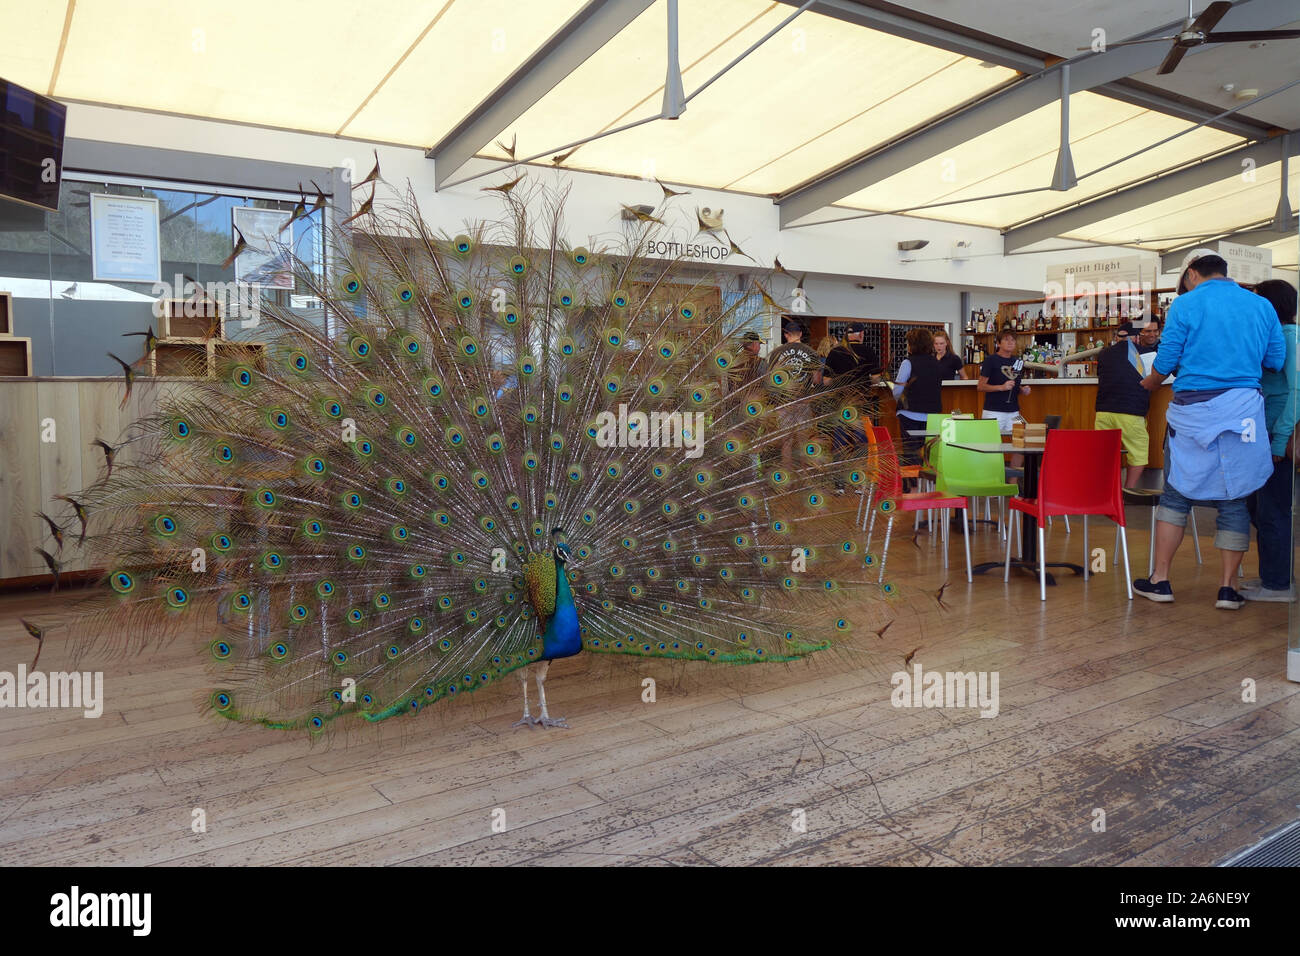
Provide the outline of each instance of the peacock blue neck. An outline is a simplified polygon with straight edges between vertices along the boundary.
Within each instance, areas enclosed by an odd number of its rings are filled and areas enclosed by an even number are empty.
[[[580,627],[576,606],[564,567],[557,562],[556,567],[556,603],[555,612],[549,620],[543,636],[543,659],[547,660],[575,655],[581,651]]]

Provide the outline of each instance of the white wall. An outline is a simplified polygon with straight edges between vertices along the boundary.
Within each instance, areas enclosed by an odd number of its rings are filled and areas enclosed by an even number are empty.
[[[728,235],[758,262],[731,257],[725,268],[769,269],[776,255],[791,273],[816,272],[809,289],[815,307],[821,313],[881,318],[957,320],[957,295],[964,289],[972,291],[972,308],[992,308],[1002,298],[1027,298],[1040,293],[1047,263],[1076,260],[1082,253],[1068,251],[1002,256],[1002,235],[990,229],[889,215],[780,231],[777,206],[768,198],[692,189],[691,195],[676,198],[664,215],[675,240],[690,241],[696,236],[695,207],[723,208]],[[67,135],[80,138],[320,166],[352,166],[362,177],[373,164],[372,145],[356,141],[98,106],[70,104]],[[433,163],[418,149],[378,146],[384,180],[401,190],[411,184],[427,220],[437,228],[457,232],[466,221],[499,216],[501,207],[495,195],[481,189],[517,175],[505,171],[435,192]],[[655,182],[529,166],[528,180],[573,186],[565,214],[570,242],[595,246],[620,234],[619,204],[658,204],[663,196]],[[895,245],[901,239],[927,239],[930,245],[903,258]],[[486,160],[473,160],[452,179],[496,166]],[[951,258],[956,239],[971,243],[962,261]],[[853,287],[858,281],[871,281],[877,288],[868,294]],[[1121,251],[1090,247],[1088,257]],[[357,202],[369,194],[367,187],[353,193]],[[380,189],[378,204],[395,195]],[[850,214],[845,210],[827,210],[827,216]]]

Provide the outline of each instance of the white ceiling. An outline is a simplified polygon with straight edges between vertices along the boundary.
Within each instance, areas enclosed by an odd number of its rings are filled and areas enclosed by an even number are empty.
[[[1091,43],[1094,28],[1104,29],[1109,42],[1137,36],[1186,17],[1187,0],[965,0],[907,0],[897,5],[1044,52],[1069,59]],[[1233,83],[1237,90],[1254,88],[1263,93],[1300,77],[1300,40],[1274,41],[1257,50],[1248,44],[1213,45],[1190,51],[1172,75],[1157,76],[1154,70],[1133,76],[1134,80],[1225,109],[1240,103],[1221,89],[1224,83]],[[1300,86],[1239,112],[1290,130],[1300,127]],[[1229,11],[1216,28],[1233,30],[1234,11]],[[1273,24],[1270,29],[1300,28],[1299,21]],[[1194,0],[1193,11],[1200,13],[1210,0]],[[1296,0],[1295,12],[1300,15],[1300,0]]]

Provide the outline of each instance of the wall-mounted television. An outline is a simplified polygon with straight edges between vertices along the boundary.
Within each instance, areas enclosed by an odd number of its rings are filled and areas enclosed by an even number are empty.
[[[66,105],[0,78],[0,197],[57,212],[66,122]]]

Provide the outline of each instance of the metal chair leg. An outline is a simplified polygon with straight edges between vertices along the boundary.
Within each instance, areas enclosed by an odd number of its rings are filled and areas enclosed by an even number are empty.
[[[1039,561],[1040,593],[1040,600],[1045,602],[1046,598],[1045,546],[1045,531],[1040,522],[1038,529]]]
[[[1199,535],[1197,529],[1195,514],[1195,505],[1189,511],[1190,520],[1196,557],[1198,564],[1203,564],[1201,549],[1199,542]]]
[[[883,545],[878,578],[878,583],[883,581],[883,577],[887,558],[887,553],[894,520],[894,516],[891,512],[887,526]]]
[[[1065,526],[1066,532],[1068,535],[1071,531],[1071,529],[1068,515],[1064,515],[1063,518]]]
[[[1006,539],[1006,544],[1004,570],[1004,582],[1009,581],[1009,569],[1011,557],[1011,538],[1009,530]]]
[[[1124,526],[1119,526],[1119,531],[1123,548],[1125,574],[1128,596],[1130,602],[1133,598],[1132,580],[1127,547],[1126,532]]]
[[[970,553],[969,532],[969,524],[968,515],[969,507],[962,509],[963,521],[963,534],[965,550],[967,576],[968,582],[972,582],[972,569]]]
[[[1085,582],[1088,581],[1090,572],[1090,553],[1088,547],[1088,516],[1086,513],[1083,517],[1083,540],[1084,560],[1083,564],[1084,570],[1083,574]]]
[[[949,513],[949,509],[941,509],[940,513],[945,517],[942,520],[942,529],[941,533],[943,542],[943,568],[947,570],[948,566],[949,538],[949,521],[947,520]]]

